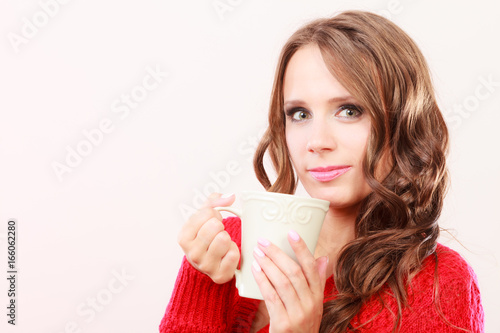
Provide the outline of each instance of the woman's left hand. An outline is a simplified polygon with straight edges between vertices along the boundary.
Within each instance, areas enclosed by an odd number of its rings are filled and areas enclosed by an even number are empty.
[[[328,257],[314,258],[304,242],[295,231],[289,231],[288,240],[298,259],[300,266],[279,248],[265,239],[261,239],[254,252],[255,261],[252,270],[265,302],[270,318],[270,332],[319,332],[323,311],[324,290],[326,279],[326,269],[328,262]]]

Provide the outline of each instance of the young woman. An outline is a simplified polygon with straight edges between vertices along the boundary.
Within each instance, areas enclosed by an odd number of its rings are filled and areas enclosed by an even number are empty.
[[[447,185],[446,155],[448,144],[447,128],[436,102],[427,65],[415,43],[398,27],[382,17],[367,12],[347,11],[332,18],[315,20],[293,34],[283,48],[277,68],[269,112],[269,126],[254,157],[255,174],[268,192],[294,193],[299,180],[311,197],[327,200],[331,203],[314,253],[309,252],[300,238],[293,230],[289,234],[289,241],[299,260],[299,265],[264,238],[256,244],[253,273],[264,297],[263,302],[238,296],[233,277],[239,260],[240,222],[238,218],[223,219],[212,207],[231,205],[235,196],[212,195],[206,205],[190,218],[179,235],[179,242],[186,255],[165,315],[160,325],[160,332],[334,332],[358,331],[375,332],[483,332],[483,315],[475,273],[455,251],[437,243],[439,228],[437,221],[440,214]],[[263,165],[264,156],[267,151],[277,172],[277,179],[271,184]]]

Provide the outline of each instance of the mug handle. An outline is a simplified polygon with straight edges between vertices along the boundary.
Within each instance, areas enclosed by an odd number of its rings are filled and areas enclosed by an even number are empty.
[[[214,209],[220,212],[221,211],[225,211],[230,212],[241,218],[242,214],[242,212],[240,209],[232,207],[215,207],[212,209]],[[240,287],[241,271],[240,269],[236,269],[235,272],[236,282],[236,286],[238,289],[239,291]]]
[[[242,214],[241,210],[236,208],[230,207],[216,207],[212,209],[214,209],[220,212],[221,211],[225,211],[230,212],[241,218]]]

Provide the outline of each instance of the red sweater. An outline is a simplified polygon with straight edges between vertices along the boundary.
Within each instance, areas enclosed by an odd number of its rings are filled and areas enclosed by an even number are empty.
[[[171,298],[159,327],[161,333],[174,332],[198,332],[202,333],[223,332],[249,332],[260,301],[239,296],[233,280],[224,284],[216,284],[207,276],[194,269],[184,257]],[[484,332],[484,317],[476,275],[463,258],[456,252],[438,243],[436,252],[438,256],[439,298],[442,313],[449,323],[472,332]],[[403,309],[400,332],[465,332],[453,328],[442,319],[434,304],[434,292],[435,256],[431,255],[423,261],[423,268],[412,280],[409,296],[410,307]],[[397,313],[397,306],[394,298],[383,296],[387,307],[383,309],[377,299],[365,303],[359,313],[351,322],[355,327],[376,317],[360,331],[368,332],[391,332],[394,324],[394,317],[392,313]],[[224,220],[227,231],[239,246],[241,237],[240,220],[236,217],[230,217]],[[326,281],[325,298],[337,293],[332,276]],[[259,332],[268,332],[268,325]]]

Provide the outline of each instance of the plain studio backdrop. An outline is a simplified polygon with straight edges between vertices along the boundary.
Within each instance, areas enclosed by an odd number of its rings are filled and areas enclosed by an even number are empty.
[[[228,193],[261,188],[254,175],[251,160],[256,145],[266,125],[269,96],[279,51],[290,34],[310,19],[332,15],[344,9],[367,9],[390,18],[414,38],[429,62],[440,105],[450,126],[452,146],[449,161],[452,182],[440,223],[449,230],[439,240],[462,254],[471,264],[479,278],[488,332],[500,332],[500,285],[499,198],[500,88],[499,5],[493,1],[380,0],[376,1],[292,1],[236,0],[172,1],[148,0],[136,1],[2,0],[0,6],[0,270],[1,332],[156,332],[172,291],[182,256],[176,237],[187,216],[200,205],[208,192]],[[17,220],[16,265],[16,326],[8,325],[7,224],[10,218]]]

